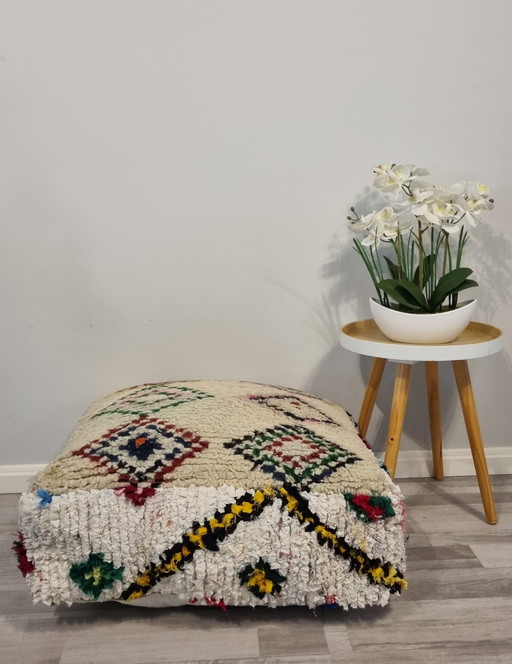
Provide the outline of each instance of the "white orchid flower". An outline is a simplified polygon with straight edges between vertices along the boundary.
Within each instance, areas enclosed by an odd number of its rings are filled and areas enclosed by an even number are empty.
[[[446,221],[453,221],[460,213],[460,207],[456,205],[451,202],[434,202],[431,207],[432,212],[441,222]]]
[[[428,204],[433,203],[435,194],[433,186],[427,189],[410,187],[410,193],[404,200],[397,203],[396,206],[399,207],[404,208],[404,213],[409,212],[416,217],[424,214],[425,211],[428,210]]]
[[[378,247],[381,241],[390,241],[396,239],[398,235],[409,231],[412,227],[412,221],[395,212],[393,208],[388,206],[378,212],[374,212],[370,215],[372,218],[372,225],[366,228],[369,232],[367,236],[361,244],[365,246],[373,246]]]
[[[422,204],[428,199],[434,197],[434,188],[420,189],[422,188],[411,188],[411,195],[408,199],[408,202],[413,205],[418,204]]]
[[[460,206],[450,202],[446,202],[442,203],[434,203],[432,206],[432,212],[439,220],[441,228],[448,233],[454,233],[460,230],[459,222],[462,217],[462,212]]]
[[[379,189],[385,192],[399,191],[405,185],[409,185],[416,177],[428,174],[426,169],[417,168],[412,164],[393,164],[390,166],[387,164],[380,164],[374,170],[376,177],[374,181],[374,186]]]
[[[447,192],[465,197],[467,199],[477,200],[481,198],[488,199],[490,192],[489,188],[486,184],[479,182],[473,182],[460,182],[453,184],[447,188]]]
[[[417,215],[421,222],[439,227],[449,233],[454,233],[460,231],[459,223],[463,216],[464,209],[460,205],[449,198],[447,194],[443,193],[430,203],[424,208],[417,211],[421,214]]]
[[[364,246],[378,247],[380,244],[380,238],[377,234],[374,228],[360,243]]]
[[[374,214],[375,230],[379,236],[384,238],[395,237],[398,224],[398,219],[397,215],[392,207],[388,206]]]
[[[360,217],[356,220],[351,220],[349,224],[349,229],[354,232],[359,232],[371,229],[375,224],[374,220],[375,212]]]
[[[375,221],[379,224],[386,224],[392,222],[396,218],[396,214],[392,206],[387,206],[382,208],[379,212],[375,213]]]
[[[477,200],[481,198],[488,199],[489,195],[489,188],[486,184],[478,182],[468,182],[467,185],[467,191],[466,191],[468,198]]]
[[[478,182],[462,182],[455,184],[448,188],[448,192],[452,193],[456,202],[465,215],[470,225],[475,226],[479,220],[479,215],[486,210],[492,210],[494,207],[494,201],[488,197],[490,193],[489,188],[486,184]]]
[[[398,165],[394,164],[390,166],[382,164],[373,169],[376,175],[374,182],[375,187],[385,192],[390,192],[398,190],[405,184],[409,182],[411,178],[411,173],[408,167],[404,165]]]
[[[390,307],[397,306],[395,285],[403,278],[408,286],[410,295],[419,303],[424,311],[431,313],[444,309],[454,309],[457,305],[458,292],[469,286],[465,281],[448,293],[440,303],[438,293],[443,276],[453,273],[454,282],[463,278],[460,268],[463,250],[469,237],[465,223],[476,225],[482,212],[493,209],[494,203],[487,186],[480,182],[458,182],[446,188],[422,181],[422,176],[428,174],[428,170],[417,168],[411,164],[390,163],[377,166],[373,171],[375,175],[374,186],[382,192],[388,193],[388,206],[361,217],[349,217],[351,230],[365,233],[364,240],[354,239],[355,248],[363,260],[376,287],[381,302]],[[396,265],[388,254],[386,264],[379,259],[379,247],[383,242],[396,253]],[[417,312],[417,304],[409,305],[406,299],[398,304],[404,311]],[[414,296],[414,285],[421,289],[426,301],[422,304]],[[418,270],[428,257],[429,264],[440,269]],[[383,287],[378,284],[388,272],[389,280]],[[419,286],[415,277],[416,273],[420,274]]]
[[[482,212],[484,210],[490,210],[494,209],[494,202],[490,200],[483,198],[477,199],[468,199],[466,202],[471,211],[478,213]]]
[[[461,207],[463,208],[466,217],[471,226],[476,226],[479,221],[479,217],[484,210],[492,210],[494,206],[493,202],[484,198],[480,198],[476,199],[463,199]]]
[[[485,210],[490,210],[494,209],[494,201],[489,198],[489,189],[487,185],[477,182],[469,182],[467,188],[467,192],[465,197],[466,211],[470,225],[476,225],[479,215]]]
[[[351,230],[358,231],[367,230],[369,231],[382,226],[382,224],[389,223],[395,215],[393,208],[388,206],[378,212],[374,211],[373,212],[361,217],[356,221],[351,221],[350,226]]]

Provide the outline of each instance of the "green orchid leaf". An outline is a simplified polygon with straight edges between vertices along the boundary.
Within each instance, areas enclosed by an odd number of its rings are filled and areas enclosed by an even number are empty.
[[[424,257],[423,264],[423,284],[427,283],[430,278],[435,260],[435,255],[430,254]],[[417,285],[419,285],[419,264],[416,268],[413,278],[413,282]]]
[[[397,289],[397,280],[388,279],[382,281],[377,284],[378,288],[384,292],[397,302],[402,305],[408,307],[415,304],[413,298],[402,296],[400,292]]]
[[[474,287],[478,287],[479,283],[474,280],[470,279],[466,279],[461,285],[455,292],[457,293],[463,290]],[[450,294],[454,294],[456,293],[452,293]]]
[[[453,291],[448,294],[448,298],[458,295],[458,293],[466,289],[471,288],[478,286],[478,283],[475,281],[470,279],[466,279],[462,284]],[[457,308],[457,298],[456,298],[450,302],[450,308]]]
[[[474,272],[469,268],[456,268],[440,278],[435,289],[434,290],[430,299],[430,311],[434,312],[437,308],[441,306],[444,301],[448,296],[457,292],[462,284],[466,281],[467,277]]]
[[[390,298],[392,299],[400,305],[400,309],[406,311],[417,313],[422,311],[421,307],[415,303],[414,299],[408,296],[403,294],[397,289],[389,289],[386,291]]]
[[[395,280],[399,279],[399,270],[398,265],[394,264],[387,256],[383,256],[387,264],[390,275],[393,280]]]
[[[395,280],[389,279],[379,282],[378,287],[400,304],[408,308],[415,310],[421,310],[428,311],[428,304],[423,294],[417,285],[410,281],[403,279]]]
[[[418,285],[406,280],[399,280],[397,285],[397,289],[403,294],[408,296],[414,299],[416,305],[425,310],[428,310],[428,305],[424,295]]]

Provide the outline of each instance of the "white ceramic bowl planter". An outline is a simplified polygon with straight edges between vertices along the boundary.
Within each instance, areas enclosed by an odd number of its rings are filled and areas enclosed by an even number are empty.
[[[371,297],[370,302],[370,309],[375,322],[384,335],[391,340],[404,343],[435,344],[452,342],[465,329],[471,320],[476,306],[476,300],[471,300],[463,303],[456,309],[443,312],[430,314],[426,313],[421,314],[407,313],[385,307]]]

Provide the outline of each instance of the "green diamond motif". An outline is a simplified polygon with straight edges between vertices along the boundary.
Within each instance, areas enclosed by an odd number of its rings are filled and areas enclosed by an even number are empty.
[[[91,553],[86,561],[72,564],[69,573],[71,579],[85,594],[90,595],[97,599],[103,590],[111,588],[117,580],[121,581],[124,569],[123,567],[116,568],[112,562],[104,561],[104,553]]]
[[[170,383],[161,383],[146,385],[141,387],[127,396],[113,402],[97,413],[92,417],[97,417],[108,414],[137,415],[137,416],[150,415],[171,407],[175,407],[185,403],[211,397],[211,395],[194,388],[181,386]]]
[[[278,425],[272,428],[255,432],[223,444],[225,447],[240,455],[264,472],[270,475],[279,482],[291,482],[298,485],[306,486],[312,483],[323,481],[340,468],[361,461],[358,456],[346,450],[339,445],[302,426],[294,425]]]

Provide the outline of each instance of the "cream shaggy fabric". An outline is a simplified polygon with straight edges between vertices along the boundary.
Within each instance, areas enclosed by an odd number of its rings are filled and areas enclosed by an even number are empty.
[[[323,399],[291,389],[244,382],[208,381],[183,381],[133,386],[98,400],[84,413],[63,452],[38,475],[20,501],[20,536],[14,547],[34,598],[49,604],[89,600],[151,601],[151,596],[168,597],[169,604],[254,605],[274,606],[296,604],[354,607],[384,603],[405,587],[404,510],[400,491],[359,436],[355,423],[342,407]]]

